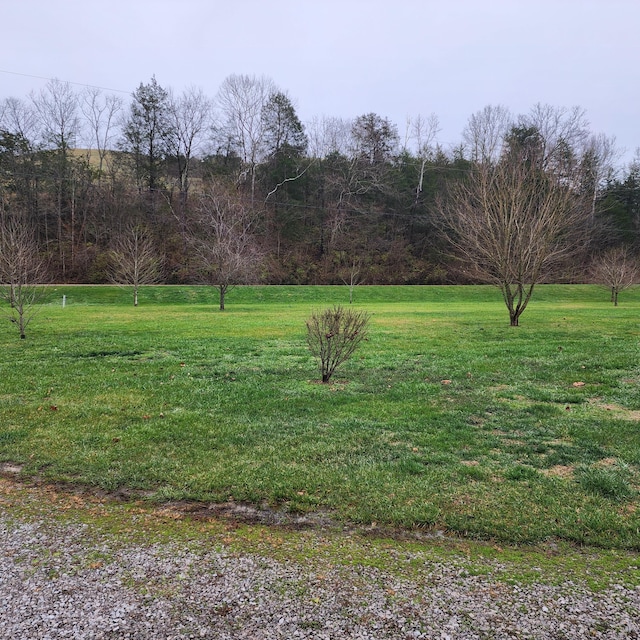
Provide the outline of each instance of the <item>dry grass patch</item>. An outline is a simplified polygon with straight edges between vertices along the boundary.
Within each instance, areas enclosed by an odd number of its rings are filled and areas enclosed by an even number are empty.
[[[539,472],[548,477],[556,477],[560,478],[567,479],[573,478],[575,471],[575,466],[571,465],[556,465],[547,469],[541,469]]]
[[[613,403],[609,403],[603,402],[601,398],[590,398],[588,401],[590,405],[601,410],[614,413],[619,418],[632,421],[640,421],[640,410],[630,410],[620,405]]]

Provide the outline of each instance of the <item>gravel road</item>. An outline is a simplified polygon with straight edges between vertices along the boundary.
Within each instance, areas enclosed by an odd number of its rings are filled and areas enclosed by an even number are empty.
[[[193,638],[262,640],[303,638],[324,639],[526,639],[640,638],[640,589],[612,583],[606,591],[593,592],[582,583],[510,585],[490,574],[472,576],[456,562],[427,562],[416,568],[417,551],[406,577],[367,566],[306,563],[299,559],[283,562],[256,555],[233,552],[222,544],[210,544],[209,548],[171,542],[149,544],[113,541],[105,534],[97,535],[90,525],[44,517],[25,516],[0,499],[0,638],[14,640],[49,639],[182,639]]]

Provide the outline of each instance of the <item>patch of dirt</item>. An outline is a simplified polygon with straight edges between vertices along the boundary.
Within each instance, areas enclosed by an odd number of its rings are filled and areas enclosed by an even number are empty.
[[[186,515],[194,519],[208,519],[212,518],[230,520],[250,524],[259,524],[290,527],[297,529],[333,527],[337,525],[327,512],[312,512],[303,514],[291,513],[284,507],[273,508],[267,505],[256,506],[250,504],[232,501],[221,503],[203,503],[182,501],[163,503],[159,511],[164,514],[170,516],[174,514],[180,516]]]
[[[616,417],[623,419],[634,421],[640,421],[640,411],[627,409],[620,405],[613,403],[605,403],[601,401],[601,398],[589,398],[589,404],[603,410],[612,412],[616,414]]]
[[[16,476],[20,474],[23,469],[23,465],[16,464],[9,462],[0,463],[0,475]]]
[[[612,467],[616,466],[618,464],[618,460],[616,458],[610,457],[609,458],[605,458],[598,461],[593,465],[600,468],[605,468]]]
[[[542,469],[541,473],[546,476],[552,477],[569,478],[573,477],[575,467],[571,466],[561,465],[556,465],[547,469]]]
[[[94,510],[97,514],[110,503],[123,502],[138,506],[141,513],[148,513],[163,518],[174,520],[186,518],[198,521],[217,520],[225,523],[226,527],[232,529],[242,525],[261,525],[295,531],[314,530],[332,530],[352,534],[412,541],[420,540],[445,539],[457,543],[461,538],[436,525],[417,525],[411,528],[401,528],[374,523],[364,524],[337,520],[329,511],[318,511],[301,514],[289,512],[287,505],[273,507],[264,504],[259,506],[238,502],[210,503],[189,501],[153,502],[154,492],[134,490],[124,488],[109,492],[91,487],[69,483],[49,483],[37,478],[18,478],[16,473],[2,472],[13,465],[5,462],[0,468],[0,495],[12,495],[11,504],[17,504],[16,498],[21,492],[38,497],[48,504],[56,504],[65,509],[73,508]],[[7,502],[0,498],[0,504]]]

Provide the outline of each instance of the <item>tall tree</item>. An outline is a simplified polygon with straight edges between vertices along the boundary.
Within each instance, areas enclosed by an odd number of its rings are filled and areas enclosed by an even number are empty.
[[[186,204],[191,183],[191,167],[194,156],[201,151],[205,136],[212,122],[213,114],[213,105],[211,100],[204,94],[202,90],[195,87],[190,87],[177,97],[170,93],[169,97],[168,120],[170,127],[169,149],[176,162],[177,170],[177,182],[180,195],[181,210]]]
[[[77,161],[71,156],[71,150],[76,148],[80,130],[80,119],[78,113],[78,97],[69,84],[55,79],[47,83],[46,87],[37,94],[31,93],[31,99],[40,124],[41,144],[48,152],[44,165],[49,171],[49,177],[54,187],[54,200],[53,204],[57,223],[56,236],[61,272],[65,274],[67,264],[63,232],[63,228],[70,217],[70,227],[75,227],[74,215],[76,202],[75,175],[74,165]],[[71,247],[71,263],[74,263],[74,246],[72,242]]]
[[[615,144],[615,139],[600,134],[589,137],[583,150],[580,167],[582,189],[589,195],[591,220],[595,220],[598,202],[605,189],[615,178],[614,162],[620,156]]]
[[[464,145],[470,159],[474,162],[486,162],[497,161],[501,153],[504,140],[513,124],[513,117],[506,107],[499,105],[487,105],[481,110],[471,115],[463,132]]]
[[[169,141],[173,132],[169,118],[169,92],[159,85],[154,75],[148,84],[141,83],[133,94],[128,117],[124,123],[121,147],[132,155],[138,189],[146,188],[154,201],[154,195],[162,186],[166,157],[169,147]]]
[[[116,125],[123,109],[123,101],[121,97],[110,94],[104,94],[99,88],[87,87],[81,97],[80,107],[85,119],[88,145],[90,152],[95,149],[98,155],[98,181],[102,180],[108,165],[109,153],[116,147]]]
[[[519,116],[517,126],[523,130],[536,130],[540,144],[539,153],[539,160],[543,169],[552,171],[558,176],[568,181],[575,179],[575,172],[582,152],[589,138],[589,127],[584,109],[577,107],[568,108],[538,103],[526,114]]]
[[[388,161],[397,149],[399,138],[397,126],[389,120],[374,113],[369,113],[357,117],[353,123],[351,132],[353,148],[353,155],[370,164],[382,163]]]
[[[223,140],[231,143],[232,147],[241,159],[243,164],[243,173],[249,176],[251,198],[252,204],[255,198],[256,184],[256,168],[265,156],[265,123],[263,119],[263,109],[276,89],[272,80],[264,76],[260,77],[232,74],[224,80],[217,95],[216,102],[223,119],[222,125],[217,134]]]
[[[431,114],[427,119],[420,116],[414,119],[408,119],[406,137],[404,148],[405,155],[410,153],[408,146],[409,140],[412,140],[415,146],[415,156],[419,161],[419,168],[417,184],[415,190],[415,200],[418,201],[423,190],[424,184],[424,177],[427,164],[435,156],[435,141],[439,128],[439,120],[435,114]]]
[[[329,117],[325,116],[321,118],[316,117],[311,120],[307,127],[309,143],[309,152],[312,158],[323,159],[333,155],[337,155],[348,156],[351,146],[351,132],[353,125],[353,120],[336,117]]]
[[[274,91],[263,106],[261,115],[264,138],[265,151],[268,157],[276,157],[282,154],[299,155],[303,154],[306,150],[308,142],[303,126],[298,117],[290,98],[284,93],[280,91]]]

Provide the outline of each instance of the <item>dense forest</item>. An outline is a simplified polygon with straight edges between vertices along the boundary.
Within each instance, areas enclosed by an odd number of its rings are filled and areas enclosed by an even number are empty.
[[[493,279],[489,269],[477,268],[483,257],[468,246],[483,234],[466,232],[474,221],[462,215],[465,206],[476,207],[461,195],[483,168],[513,162],[537,166],[534,193],[548,193],[539,176],[551,173],[571,196],[571,225],[582,228],[580,250],[564,256],[561,269],[537,274],[538,279],[586,280],[590,277],[589,265],[606,250],[623,247],[634,255],[640,235],[640,159],[621,167],[613,139],[590,130],[583,110],[535,104],[527,114],[512,114],[501,106],[490,106],[470,116],[457,147],[444,149],[438,142],[437,116],[411,118],[402,127],[372,112],[349,120],[327,116],[302,124],[291,98],[266,77],[229,76],[212,98],[194,87],[178,95],[153,79],[135,89],[129,101],[95,88],[77,89],[55,79],[27,98],[8,97],[0,105],[0,211],[3,233],[18,227],[33,238],[48,281],[78,283],[133,282],[210,283],[223,288],[244,282],[310,284],[461,283]],[[537,216],[542,197],[527,195],[538,203],[526,215]],[[482,185],[496,184],[494,173]]]

